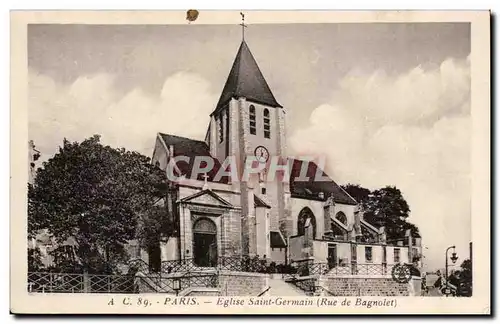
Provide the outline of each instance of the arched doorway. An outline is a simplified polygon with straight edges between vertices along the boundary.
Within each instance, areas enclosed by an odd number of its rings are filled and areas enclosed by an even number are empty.
[[[194,262],[197,266],[204,267],[213,267],[217,265],[217,229],[215,223],[211,220],[207,218],[200,218],[194,223],[193,228],[193,248]]]
[[[304,207],[299,214],[297,222],[297,227],[298,235],[304,235],[305,233],[306,226],[312,226],[313,232],[313,238],[316,238],[316,221],[313,213],[308,207]]]

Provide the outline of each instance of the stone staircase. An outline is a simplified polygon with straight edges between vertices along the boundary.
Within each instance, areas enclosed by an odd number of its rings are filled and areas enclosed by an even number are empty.
[[[263,295],[266,296],[307,296],[307,294],[303,291],[297,287],[290,283],[285,282],[282,278],[272,277],[268,280],[269,287],[268,291]]]

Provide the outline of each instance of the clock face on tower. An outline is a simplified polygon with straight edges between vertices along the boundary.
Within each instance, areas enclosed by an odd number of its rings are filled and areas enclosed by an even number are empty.
[[[269,158],[269,154],[268,150],[265,147],[261,146],[257,146],[255,150],[255,156],[259,162],[263,163],[267,162]]]

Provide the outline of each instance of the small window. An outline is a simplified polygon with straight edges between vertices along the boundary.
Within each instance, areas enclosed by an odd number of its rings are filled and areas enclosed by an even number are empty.
[[[264,111],[264,120],[263,118],[264,124],[264,137],[266,138],[270,138],[271,133],[270,128],[270,122],[269,111],[270,110],[266,109]]]
[[[266,193],[266,188],[264,187],[262,189],[261,187],[261,192],[264,196]]]
[[[250,105],[249,110],[249,118],[250,134],[255,135],[256,133],[256,118],[255,107],[254,105]]]
[[[399,248],[395,248],[394,251],[394,261],[395,263],[399,263],[400,261],[400,250]]]
[[[367,262],[371,262],[369,263],[373,262],[372,255],[372,247],[370,247],[366,246],[365,249],[365,261]]]

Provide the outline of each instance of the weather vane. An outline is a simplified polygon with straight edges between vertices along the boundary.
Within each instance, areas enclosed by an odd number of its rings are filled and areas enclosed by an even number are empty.
[[[240,14],[242,18],[242,23],[239,25],[242,26],[242,39],[244,40],[245,33],[245,29],[247,26],[245,23],[245,16],[241,11]]]

